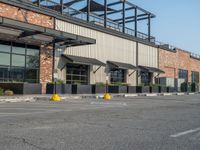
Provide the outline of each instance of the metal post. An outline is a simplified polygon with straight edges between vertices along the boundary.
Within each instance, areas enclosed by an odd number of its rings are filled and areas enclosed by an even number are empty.
[[[151,39],[151,14],[148,14],[148,40],[150,43]]]
[[[37,4],[40,8],[40,0],[38,0],[37,3]]]
[[[104,8],[105,6],[104,13],[104,26],[106,29],[107,25],[107,0],[104,0]]]
[[[57,94],[57,82],[55,81],[54,83],[55,87],[54,85],[55,90],[54,88],[54,94]]]
[[[123,9],[122,15],[123,25],[122,30],[124,34],[125,32],[125,0],[123,0],[122,5],[122,11]]]
[[[137,37],[137,7],[135,7],[135,37]]]
[[[60,0],[60,13],[63,14],[63,0]]]
[[[87,0],[87,20],[89,23],[90,19],[90,0]]]

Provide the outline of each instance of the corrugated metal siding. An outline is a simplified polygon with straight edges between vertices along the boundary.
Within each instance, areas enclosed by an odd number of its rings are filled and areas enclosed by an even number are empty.
[[[138,46],[138,65],[148,66],[150,67],[154,67],[158,68],[158,49],[154,47],[149,46],[142,44],[139,43]]]
[[[134,65],[136,65],[136,42],[125,39],[104,33],[94,30],[93,30],[83,27],[66,22],[60,20],[56,20],[56,29],[59,30],[79,35],[87,37],[96,39],[96,44],[92,45],[80,46],[76,47],[66,48],[62,53],[79,56],[95,58],[105,63],[109,60],[111,61],[115,61],[133,64]],[[158,52],[157,48],[156,48],[142,44],[138,44],[138,60],[139,60],[138,64],[141,65],[153,67],[158,67]],[[90,83],[101,82],[105,82],[106,74],[105,67],[101,67],[101,69],[97,71],[95,75],[94,75],[91,70],[90,79]],[[136,73],[129,77],[127,74],[127,83],[134,85],[136,84]],[[92,70],[94,70],[99,66],[93,66]],[[59,60],[59,56],[57,60],[58,62]],[[62,79],[63,77],[63,72],[62,74]],[[129,70],[130,74],[131,70]]]

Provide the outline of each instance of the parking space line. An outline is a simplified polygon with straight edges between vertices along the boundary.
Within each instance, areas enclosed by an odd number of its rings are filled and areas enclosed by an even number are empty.
[[[169,136],[175,138],[189,134],[194,133],[200,131],[200,128],[195,128],[197,129],[193,129],[182,132],[171,135]]]

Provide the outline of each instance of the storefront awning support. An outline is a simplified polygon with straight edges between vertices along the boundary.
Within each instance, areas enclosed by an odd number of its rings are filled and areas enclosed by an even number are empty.
[[[129,77],[135,73],[136,71],[135,69],[133,72],[129,74]]]
[[[94,75],[102,66],[99,66],[94,72],[93,70]]]

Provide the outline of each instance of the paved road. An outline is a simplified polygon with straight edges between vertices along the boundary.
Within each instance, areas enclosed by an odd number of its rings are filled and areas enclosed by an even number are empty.
[[[22,103],[0,103],[0,150],[200,150],[200,95],[191,95],[189,96],[144,97],[120,99],[121,98],[115,99],[109,102],[105,102],[94,100],[69,100],[69,102],[62,102],[58,103],[46,102]]]

